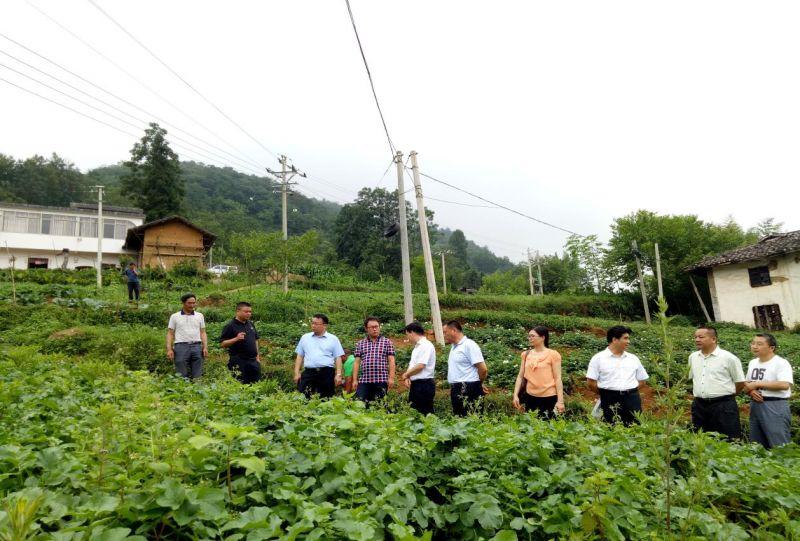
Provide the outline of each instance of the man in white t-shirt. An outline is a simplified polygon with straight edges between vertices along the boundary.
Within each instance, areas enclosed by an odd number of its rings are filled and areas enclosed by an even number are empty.
[[[195,295],[190,292],[181,297],[182,309],[170,316],[166,341],[166,350],[168,358],[174,362],[176,373],[186,378],[193,380],[198,378],[202,375],[204,358],[208,357],[206,326],[203,315],[195,310],[197,300]]]
[[[791,363],[776,354],[777,342],[773,335],[766,333],[756,334],[751,343],[751,351],[757,357],[749,362],[743,391],[751,397],[750,412],[750,440],[760,443],[767,449],[789,443],[791,439],[790,429],[791,415],[788,401],[793,383],[793,373]]]
[[[417,322],[412,322],[404,328],[407,338],[414,346],[408,368],[402,375],[403,384],[409,389],[409,402],[411,407],[423,414],[434,413],[435,380],[434,375],[436,360],[436,351],[434,346],[425,336],[424,328]]]
[[[480,409],[481,399],[486,393],[483,384],[488,374],[488,370],[480,348],[475,342],[464,335],[461,324],[456,319],[446,323],[444,327],[444,334],[445,342],[451,346],[448,358],[448,382],[451,387],[451,403],[455,416],[465,416],[472,410]]]

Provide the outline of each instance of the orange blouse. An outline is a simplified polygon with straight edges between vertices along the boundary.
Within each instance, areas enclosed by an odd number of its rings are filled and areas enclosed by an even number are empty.
[[[554,365],[560,365],[562,360],[560,355],[557,351],[550,349],[546,349],[540,353],[533,350],[528,351],[525,358],[524,376],[526,380],[526,391],[529,395],[539,397],[547,397],[557,395],[556,384],[553,369]]]

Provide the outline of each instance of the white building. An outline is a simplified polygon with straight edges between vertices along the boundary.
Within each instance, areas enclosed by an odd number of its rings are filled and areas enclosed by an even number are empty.
[[[0,202],[0,268],[9,268],[13,262],[16,269],[39,268],[60,268],[71,269],[88,267],[94,268],[97,256],[98,236],[97,204],[73,204],[69,208],[51,207]],[[103,265],[117,266],[121,255],[129,253],[123,247],[129,229],[144,224],[144,215],[141,209],[103,205]]]
[[[800,230],[788,233],[776,234],[765,237],[755,244],[714,256],[707,257],[685,270],[698,274],[707,274],[715,320],[736,322],[763,329],[778,330],[800,324]]]

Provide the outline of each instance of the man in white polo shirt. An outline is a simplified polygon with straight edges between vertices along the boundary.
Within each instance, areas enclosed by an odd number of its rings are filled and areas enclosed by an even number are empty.
[[[749,362],[744,390],[751,398],[750,409],[750,440],[759,443],[768,449],[791,442],[791,414],[788,401],[791,396],[791,387],[793,383],[793,372],[791,364],[785,359],[775,354],[777,342],[774,336],[768,333],[755,334],[751,344],[751,352],[757,356]]]
[[[411,407],[423,414],[435,413],[433,408],[435,393],[435,384],[434,375],[436,360],[436,351],[434,346],[425,336],[424,328],[417,322],[413,322],[405,326],[404,331],[408,339],[414,346],[408,368],[402,375],[403,384],[409,389],[409,402]]]
[[[168,358],[174,362],[176,373],[191,380],[199,378],[203,372],[203,361],[208,355],[206,327],[203,314],[195,311],[196,297],[193,293],[187,293],[181,297],[182,309],[170,316],[166,340],[166,349]]]
[[[586,375],[589,389],[599,394],[604,420],[609,423],[614,423],[618,417],[627,426],[638,421],[634,415],[642,410],[639,388],[649,377],[638,357],[626,351],[630,343],[631,328],[623,326],[614,326],[607,330],[608,348],[594,355],[590,361]]]
[[[480,400],[485,394],[483,383],[489,373],[481,351],[475,342],[464,335],[461,325],[458,321],[452,320],[447,323],[444,328],[444,334],[445,342],[451,345],[448,361],[448,381],[451,387],[451,402],[454,414],[458,416],[465,416],[472,410],[480,407]]]
[[[697,329],[694,334],[695,345],[699,349],[689,356],[689,377],[693,383],[693,400],[691,410],[692,422],[695,429],[723,434],[730,440],[741,438],[741,428],[738,407],[735,396],[743,390],[745,380],[741,362],[738,357],[719,347],[716,328],[704,326]]]

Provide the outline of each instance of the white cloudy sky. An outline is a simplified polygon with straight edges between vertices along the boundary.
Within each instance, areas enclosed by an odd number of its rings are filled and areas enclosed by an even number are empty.
[[[714,222],[731,215],[746,227],[773,215],[789,229],[799,229],[798,192],[800,133],[800,3],[723,1],[608,1],[512,2],[351,0],[392,138],[399,150],[417,150],[422,171],[568,229],[607,238],[612,219],[641,208],[664,213],[692,213]],[[95,1],[272,152],[285,153],[312,177],[299,185],[305,193],[348,202],[361,186],[390,186],[397,181],[393,171],[381,178],[391,160],[343,0],[241,1]],[[133,110],[0,36],[0,77],[139,135],[143,123],[114,111],[127,124],[81,105],[6,68],[26,73],[78,97],[78,93],[15,61],[7,53],[124,109],[141,120],[164,119],[172,133],[189,139],[174,126],[264,167],[277,167],[274,158],[188,89],[85,0],[4,0],[0,5],[0,32],[147,111]],[[84,170],[125,159],[134,139],[0,82],[0,152],[20,157],[57,152]],[[468,237],[516,260],[526,247],[552,252],[561,248],[566,235],[504,211],[429,201],[441,225],[463,229]],[[432,198],[480,205],[479,201],[429,181],[423,187]],[[39,12],[36,7],[120,65],[153,91],[134,81]],[[223,154],[225,163],[239,167],[240,163]],[[195,157],[179,148],[183,158]]]

